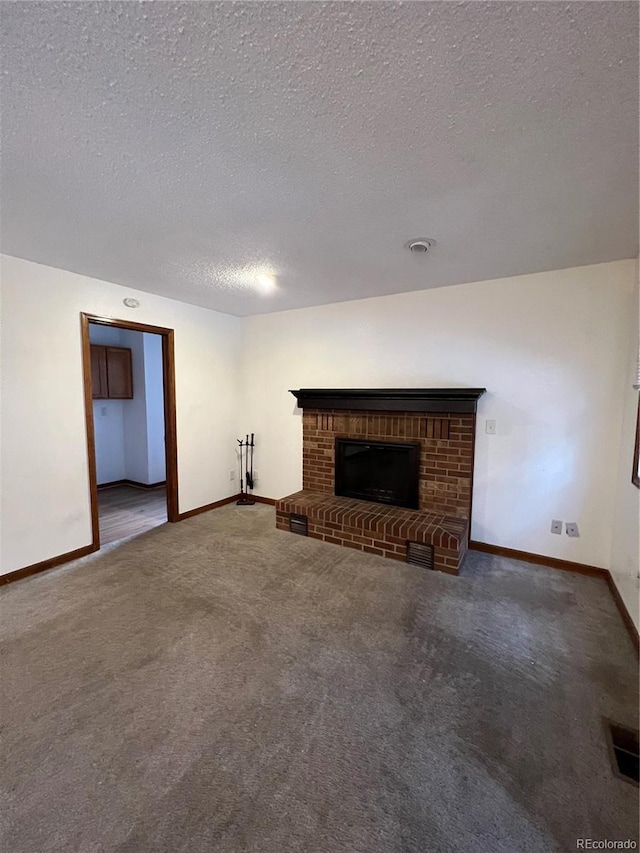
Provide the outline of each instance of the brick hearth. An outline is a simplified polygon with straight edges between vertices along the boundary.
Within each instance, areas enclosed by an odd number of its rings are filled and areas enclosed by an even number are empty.
[[[344,409],[305,408],[303,412],[303,490],[278,501],[276,507],[278,529],[289,530],[290,514],[306,516],[308,536],[400,560],[406,560],[408,541],[433,545],[434,568],[456,574],[467,549],[471,505],[475,420],[475,413],[462,412],[368,411]],[[418,442],[420,447],[419,510],[414,510],[334,496],[335,441],[337,437],[383,441]]]
[[[464,519],[389,506],[316,492],[303,490],[278,501],[276,509],[276,525],[278,529],[289,530],[291,514],[306,516],[308,520],[308,536],[374,554],[402,561],[407,560],[407,541],[433,545],[433,568],[456,574],[467,550],[468,534],[468,521]]]

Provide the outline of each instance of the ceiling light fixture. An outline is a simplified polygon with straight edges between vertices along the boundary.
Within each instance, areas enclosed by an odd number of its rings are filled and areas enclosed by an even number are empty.
[[[274,275],[263,273],[257,275],[255,280],[258,288],[261,292],[266,294],[273,292],[276,288],[276,279]]]
[[[413,253],[420,254],[426,254],[436,245],[436,241],[429,238],[415,238],[405,243],[404,248]]]

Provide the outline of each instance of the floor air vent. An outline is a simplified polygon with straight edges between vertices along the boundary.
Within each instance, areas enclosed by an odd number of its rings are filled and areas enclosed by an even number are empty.
[[[605,727],[613,771],[618,777],[637,785],[639,784],[639,741],[638,732],[605,720]]]
[[[306,536],[308,535],[308,516],[291,513],[290,518],[289,527],[291,532],[301,535]]]
[[[409,541],[407,544],[407,563],[419,566],[426,569],[434,569],[434,553],[432,545]]]

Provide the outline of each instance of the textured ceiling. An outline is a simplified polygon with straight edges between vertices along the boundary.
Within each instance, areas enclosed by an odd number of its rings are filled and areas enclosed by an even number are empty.
[[[638,5],[634,2],[507,2],[63,3],[2,2],[2,250],[6,253],[216,309],[242,315],[632,257],[638,251]],[[434,237],[438,246],[425,258],[402,250],[406,239]],[[277,273],[279,289],[267,298],[252,286],[259,272]]]

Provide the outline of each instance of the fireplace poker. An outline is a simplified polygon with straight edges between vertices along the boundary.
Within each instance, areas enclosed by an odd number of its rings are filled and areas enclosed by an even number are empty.
[[[238,444],[240,448],[240,473],[241,493],[241,497],[244,496],[244,491],[243,468],[243,444],[242,440],[237,440]]]
[[[254,439],[254,435],[252,432],[250,444],[247,437],[247,454],[249,454],[249,447],[250,449],[250,463],[248,462],[248,469],[246,474],[247,486],[247,490],[251,489],[253,491],[254,486],[253,469],[253,457]]]
[[[239,500],[235,503],[238,505],[254,505],[255,501],[251,499],[244,487],[245,481],[246,480],[247,490],[249,487],[249,473],[247,469],[248,461],[248,450],[249,442],[247,433],[246,442],[241,439],[237,440],[240,447],[240,463],[241,485],[241,492]]]

